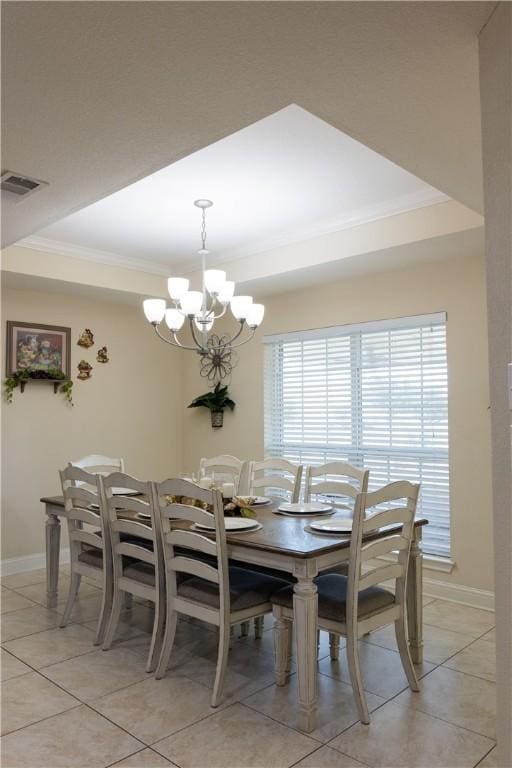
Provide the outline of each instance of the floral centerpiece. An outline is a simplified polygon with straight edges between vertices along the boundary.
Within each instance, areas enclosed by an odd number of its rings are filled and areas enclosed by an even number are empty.
[[[242,496],[244,497],[234,496],[231,498],[224,498],[224,513],[225,517],[240,517],[253,518],[256,516],[254,510],[250,508],[251,501],[253,504],[256,497]],[[196,499],[180,496],[168,495],[165,500],[170,504],[177,503],[192,505],[202,509],[208,509],[208,505]]]

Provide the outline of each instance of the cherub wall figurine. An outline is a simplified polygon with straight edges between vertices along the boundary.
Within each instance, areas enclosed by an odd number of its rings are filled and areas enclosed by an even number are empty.
[[[86,360],[81,360],[77,366],[79,372],[77,378],[83,380],[89,379],[91,376],[92,367]]]
[[[91,330],[86,327],[81,334],[77,342],[77,345],[87,348],[91,347],[94,343],[94,336]]]
[[[107,363],[109,362],[108,351],[106,346],[103,346],[98,350],[96,358],[97,362],[102,363]]]

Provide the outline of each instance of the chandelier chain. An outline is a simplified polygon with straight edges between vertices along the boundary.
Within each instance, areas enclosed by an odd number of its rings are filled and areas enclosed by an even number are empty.
[[[201,231],[202,249],[206,251],[206,240],[207,236],[206,227],[206,211],[203,207],[202,212],[202,224]]]

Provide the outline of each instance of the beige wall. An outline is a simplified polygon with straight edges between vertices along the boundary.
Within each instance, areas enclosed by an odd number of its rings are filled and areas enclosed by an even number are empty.
[[[451,481],[452,534],[453,557],[456,563],[452,574],[430,572],[429,577],[484,590],[493,590],[490,442],[485,279],[483,259],[468,258],[440,261],[414,268],[312,287],[310,291],[293,291],[265,299],[266,309],[265,321],[256,341],[239,350],[240,362],[233,375],[232,393],[237,405],[234,414],[226,413],[224,429],[213,431],[209,425],[208,414],[201,410],[186,411],[184,418],[184,469],[188,471],[197,466],[200,456],[226,452],[245,458],[263,456],[263,354],[262,335],[332,325],[443,311],[448,313],[449,404]],[[198,373],[197,359],[187,358],[184,385],[187,400],[207,388]]]
[[[448,316],[449,397],[453,560],[457,563],[451,574],[429,572],[428,577],[484,590],[492,590],[492,522],[490,504],[491,480],[487,364],[487,337],[484,264],[482,259],[470,258],[434,262],[417,267],[312,287],[310,291],[293,291],[264,299],[267,309],[264,325],[253,343],[239,350],[240,362],[233,375],[232,392],[238,406],[234,414],[226,413],[223,430],[212,431],[206,411],[185,408],[193,397],[208,387],[199,375],[198,357],[166,348],[152,335],[139,308],[69,295],[4,289],[2,320],[31,320],[72,327],[72,361],[74,376],[80,356],[91,360],[94,368],[92,380],[74,384],[76,406],[72,409],[45,384],[28,385],[25,394],[15,393],[14,405],[2,404],[3,428],[3,559],[43,552],[44,544],[40,495],[58,492],[57,468],[70,459],[93,451],[125,456],[127,470],[142,477],[161,477],[195,469],[201,456],[227,451],[243,458],[263,456],[263,395],[262,334],[447,310]],[[105,366],[94,363],[96,346],[84,354],[75,341],[84,326],[93,328],[98,343],[109,347],[112,362]]]
[[[72,327],[71,354],[75,407],[71,408],[60,394],[54,395],[50,384],[28,384],[24,394],[16,390],[13,404],[2,403],[2,558],[22,557],[44,551],[44,518],[39,496],[59,493],[58,470],[70,460],[92,452],[124,457],[127,471],[142,478],[161,478],[181,471],[181,433],[182,401],[180,353],[163,347],[153,335],[139,308],[57,293],[39,293],[4,289],[2,306],[2,328],[5,335],[5,320],[37,322]],[[82,357],[93,364],[92,379],[83,382],[76,380],[76,365]],[[77,345],[76,340],[84,327],[92,328],[97,343],[87,351]],[[104,344],[108,347],[110,362],[104,365],[95,362],[96,350]],[[2,375],[6,371],[3,358]]]

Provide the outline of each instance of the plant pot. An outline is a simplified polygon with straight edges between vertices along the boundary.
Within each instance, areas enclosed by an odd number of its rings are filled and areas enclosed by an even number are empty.
[[[223,411],[211,411],[211,424],[213,428],[221,428],[223,425]]]

